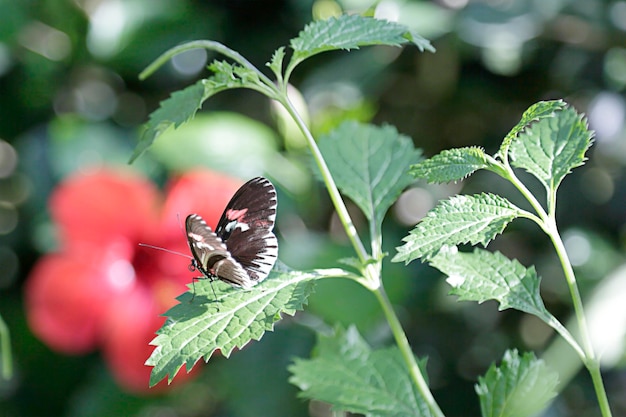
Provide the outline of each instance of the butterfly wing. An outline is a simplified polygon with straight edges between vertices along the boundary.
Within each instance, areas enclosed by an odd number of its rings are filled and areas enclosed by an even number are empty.
[[[275,263],[278,253],[278,246],[276,237],[272,231],[275,223],[277,202],[276,190],[273,185],[268,179],[261,177],[256,177],[247,182],[237,191],[228,204],[218,223],[215,233],[226,245],[233,258],[242,266],[249,278],[248,286],[252,286],[266,278]]]
[[[244,268],[234,259],[221,238],[214,233],[202,218],[196,214],[192,214],[186,217],[186,229],[189,247],[194,259],[192,265],[202,273],[206,278],[211,279],[218,278],[235,286],[247,287],[251,286],[249,282],[250,278]]]

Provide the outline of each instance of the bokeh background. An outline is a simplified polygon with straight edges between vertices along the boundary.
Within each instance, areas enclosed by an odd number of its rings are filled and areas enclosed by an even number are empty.
[[[181,130],[167,133],[131,167],[126,164],[138,137],[139,128],[162,99],[206,74],[205,65],[216,57],[199,50],[179,56],[144,82],[138,80],[139,71],[168,48],[193,39],[215,39],[240,52],[260,68],[309,21],[343,11],[364,11],[372,5],[370,1],[248,0],[21,0],[0,0],[0,314],[10,330],[14,378],[0,381],[0,416],[287,416],[324,415],[324,407],[298,399],[296,389],[288,384],[286,367],[294,356],[308,356],[315,341],[314,330],[353,322],[374,347],[390,343],[389,332],[373,297],[355,284],[338,280],[320,283],[305,313],[283,320],[274,331],[226,360],[217,356],[183,384],[156,392],[128,387],[114,372],[107,342],[122,335],[111,333],[92,348],[71,353],[33,333],[27,287],[44,256],[67,249],[51,198],[66,182],[102,169],[134,175],[154,188],[154,205],[165,205],[174,182],[199,167],[240,181],[261,174],[271,177],[278,189],[280,202],[277,226],[282,261],[296,268],[332,266],[351,253],[323,189],[313,179],[311,163],[300,137],[266,98],[247,90],[221,93],[207,102],[199,116]],[[313,58],[298,69],[292,81],[309,106],[308,113],[314,134],[323,134],[346,118],[394,125],[429,156],[449,147],[481,145],[491,154],[528,106],[540,100],[562,98],[586,114],[597,136],[587,164],[567,177],[559,192],[559,223],[577,273],[597,346],[605,365],[606,386],[615,416],[626,415],[626,373],[623,368],[626,327],[626,279],[624,248],[626,213],[626,0],[445,0],[435,1],[385,0],[377,5],[377,15],[401,21],[432,41],[438,52],[422,54],[414,48],[364,48],[358,51],[330,53]],[[545,416],[599,416],[591,383],[574,354],[537,320],[512,311],[498,312],[495,304],[456,303],[440,274],[416,262],[407,267],[386,263],[385,283],[417,355],[429,357],[429,379],[435,396],[448,416],[479,416],[473,383],[509,347],[535,351],[562,374],[563,390]],[[548,240],[529,222],[518,221],[491,246],[538,269],[547,306],[559,319],[568,322],[571,311],[566,285]],[[414,223],[439,200],[457,192],[493,191],[520,201],[514,190],[492,175],[478,174],[461,184],[434,186],[418,182],[390,212],[384,226],[385,248],[391,254]],[[69,211],[79,213],[82,199],[127,218],[139,215],[132,204],[116,206],[95,186]],[[69,293],[90,292],[89,273],[64,274],[65,286],[50,285],[42,292],[63,298]],[[167,241],[153,223],[151,241],[184,248],[184,236],[169,224]],[[130,265],[150,276],[150,253],[132,257]],[[139,306],[115,307],[122,321]],[[88,231],[91,223],[81,217],[78,229]],[[201,196],[201,184],[183,194]],[[174,265],[186,271],[186,258]],[[216,180],[212,186],[221,187],[229,181]],[[355,209],[357,225],[365,224]],[[89,253],[105,250],[95,244]],[[175,209],[168,218],[176,224]]]

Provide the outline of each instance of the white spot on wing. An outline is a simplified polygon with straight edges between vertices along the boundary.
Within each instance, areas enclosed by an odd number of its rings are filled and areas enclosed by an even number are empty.
[[[243,232],[248,231],[250,228],[248,224],[240,222],[239,222],[235,220],[230,222],[226,225],[225,230],[230,233],[231,232],[237,228],[238,228]]]

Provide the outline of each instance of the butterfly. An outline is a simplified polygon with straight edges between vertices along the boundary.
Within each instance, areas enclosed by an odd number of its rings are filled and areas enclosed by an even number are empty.
[[[206,278],[212,280],[218,279],[236,287],[251,288],[266,278],[276,262],[278,251],[277,239],[273,232],[276,215],[277,199],[276,191],[272,183],[267,178],[257,177],[247,182],[235,193],[226,207],[214,232],[198,214],[189,214],[185,221],[186,232],[190,250],[193,257],[190,266],[190,270],[197,270]]]

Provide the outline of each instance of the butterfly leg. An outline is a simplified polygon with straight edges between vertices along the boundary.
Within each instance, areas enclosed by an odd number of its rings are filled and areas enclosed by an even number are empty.
[[[203,279],[207,279],[207,277],[203,276],[199,276],[201,277],[196,277],[192,278],[192,286],[193,290],[192,299],[188,302],[191,304],[195,298],[196,293],[195,290],[195,281]],[[216,295],[212,282],[214,281],[214,279],[208,278],[211,286],[212,291],[214,295],[215,302],[219,302],[219,300]]]

